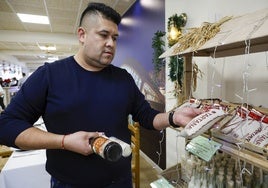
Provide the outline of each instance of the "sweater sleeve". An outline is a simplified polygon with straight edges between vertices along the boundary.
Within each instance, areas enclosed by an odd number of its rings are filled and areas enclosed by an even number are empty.
[[[153,125],[153,121],[156,115],[160,112],[152,108],[147,100],[145,100],[145,96],[143,94],[139,89],[135,83],[135,82],[131,75],[131,80],[133,87],[133,91],[134,95],[133,96],[133,109],[132,114],[133,120],[140,123],[140,125],[147,129],[151,130],[155,130],[154,126]]]
[[[7,146],[16,147],[15,142],[16,137],[23,131],[31,127],[38,119],[43,113],[45,108],[46,97],[47,89],[47,83],[45,71],[45,66],[42,66],[35,71],[27,80],[21,88],[17,93],[12,99],[10,103],[5,110],[0,116],[0,144],[7,145]]]

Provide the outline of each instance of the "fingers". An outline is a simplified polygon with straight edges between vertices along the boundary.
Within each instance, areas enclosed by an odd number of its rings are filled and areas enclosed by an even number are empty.
[[[104,135],[104,133],[102,132],[86,132],[84,133],[88,134],[89,139],[90,139],[100,136]]]
[[[99,136],[99,133],[97,132],[93,132],[79,131],[65,136],[65,149],[87,156],[93,153],[93,149],[92,151],[90,140],[93,140],[91,139]]]
[[[204,110],[197,108],[192,108],[192,110],[196,113],[194,114],[199,115],[205,112]]]
[[[190,107],[183,107],[178,109],[177,109],[174,114],[175,116],[175,123],[180,125],[184,127],[185,126],[195,117],[203,113],[204,111],[201,109]]]

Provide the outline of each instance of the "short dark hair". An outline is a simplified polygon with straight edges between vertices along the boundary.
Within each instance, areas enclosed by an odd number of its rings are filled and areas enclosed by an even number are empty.
[[[80,20],[79,26],[81,26],[83,20],[86,14],[95,14],[102,13],[100,14],[104,16],[104,18],[108,19],[112,21],[116,24],[119,25],[121,21],[121,15],[116,11],[112,8],[102,3],[89,3],[87,7],[82,13]]]

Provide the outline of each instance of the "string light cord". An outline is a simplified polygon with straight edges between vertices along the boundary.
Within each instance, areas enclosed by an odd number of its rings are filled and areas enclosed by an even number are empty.
[[[251,42],[251,38],[254,33],[263,25],[264,21],[268,19],[268,14],[266,14],[266,16],[261,19],[260,20],[260,21],[255,24],[252,30],[248,35],[246,38],[245,43],[246,47],[245,48],[244,69],[245,69],[242,75],[243,79],[243,97],[240,97],[240,96],[236,94],[236,96],[240,98],[242,100],[242,104],[245,104],[247,109],[249,108],[249,103],[248,105],[249,99],[249,94],[252,92],[257,90],[257,88],[251,89],[248,88],[248,83],[250,75],[250,71],[251,65],[249,61],[250,52]],[[240,172],[240,178],[243,185],[243,180],[242,175],[246,173],[247,173],[250,175],[254,174],[253,173],[253,166],[252,168],[252,172],[249,171],[246,167],[246,162],[244,161],[243,167],[241,166],[240,161],[240,157],[238,157],[238,160]],[[245,144],[246,140],[244,139],[242,141],[242,143],[236,143],[239,149],[239,154],[243,148],[242,146]],[[248,125],[249,123],[249,118],[248,114],[250,113],[246,113],[246,121],[245,125]],[[239,126],[241,127],[240,129],[242,133],[242,137],[243,139],[244,137],[243,129],[241,128],[244,126]],[[268,67],[267,64],[267,56],[266,59],[266,67]],[[242,110],[241,108],[241,112],[242,114]],[[237,155],[240,156],[240,155],[241,154]]]
[[[177,164],[175,169],[171,171],[167,171],[167,172],[161,174],[164,175],[168,173],[175,172],[176,172],[177,176],[177,179],[176,180],[172,180],[172,184],[179,185],[181,185],[180,175],[179,160],[178,155],[179,157],[178,148],[177,150],[178,146],[178,140],[179,134],[180,133],[176,132],[177,136],[176,134],[176,140],[175,144],[176,150],[175,150],[176,152]],[[158,167],[160,162],[160,157],[162,153],[162,147],[161,145],[164,139],[164,137],[163,130],[161,131],[163,135],[159,142],[160,146],[160,150],[161,151],[157,152],[158,156]],[[155,168],[156,168],[156,166],[152,167]]]
[[[220,99],[223,100],[223,94],[222,90],[224,89],[222,89],[223,83],[224,78],[223,80],[224,76],[225,70],[225,57],[223,60],[223,65],[221,75],[222,77],[220,85],[221,86],[220,93]]]
[[[234,95],[237,97],[241,100],[241,103],[242,105],[245,104],[247,109],[248,109],[248,101],[249,95],[248,82],[250,74],[250,69],[251,65],[249,63],[250,45],[250,39],[246,39],[245,42],[244,62],[244,70],[242,74],[242,80],[243,84],[242,97],[240,95],[236,94]],[[241,131],[242,139],[244,136],[243,129],[243,126],[239,126],[239,131]],[[248,125],[248,113],[246,113],[245,124],[246,125]],[[242,108],[239,110],[241,110],[241,114],[243,113]],[[243,143],[245,143],[245,139],[243,139]],[[239,152],[241,149],[242,148],[239,148]]]
[[[180,180],[180,176],[181,174],[179,168],[179,159],[178,144],[178,137],[180,136],[178,131],[177,133],[176,131],[176,145],[175,143],[176,151],[176,162],[177,160],[176,165],[177,163],[176,167],[177,179],[175,183],[177,184],[175,185],[179,185]]]
[[[263,23],[265,18],[266,20],[267,18],[268,13],[264,18],[259,21],[256,25],[254,25],[253,29],[248,35],[246,38],[245,43],[244,65],[244,70],[242,75],[243,83],[243,95],[242,97],[236,94],[236,96],[240,98],[242,102],[242,104],[245,104],[247,109],[248,109],[249,105],[248,106],[249,94],[252,92],[256,90],[256,88],[250,90],[248,87],[248,82],[249,82],[251,63],[250,65],[249,60],[251,41],[251,37],[260,27]],[[240,156],[240,153],[243,148],[242,146],[246,143],[245,139],[242,139],[242,142],[236,144],[238,147],[239,154],[238,155],[238,162],[240,173],[240,178],[243,184],[243,180],[242,175],[246,172],[250,175],[252,174],[245,168],[246,164],[246,162],[244,162],[243,168],[240,163],[241,160],[239,156]],[[246,121],[245,125],[247,125],[249,124],[249,120],[248,113],[246,113]],[[242,127],[244,126],[240,126],[240,130],[242,134],[242,138],[244,138],[244,135]],[[242,112],[242,107],[241,109],[241,114]]]
[[[212,55],[213,70],[211,78],[211,86],[210,95],[211,103],[213,103],[213,100],[212,100],[214,96],[214,90],[215,86],[221,89],[221,84],[217,84],[214,82],[215,78],[215,73],[216,73],[215,69],[216,59],[216,53],[218,45],[216,45],[214,49],[213,56]],[[218,42],[218,44],[221,44],[221,42]],[[222,80],[222,78],[220,79]],[[222,83],[222,81],[220,82]]]
[[[246,45],[245,49],[245,53],[244,66],[245,70],[243,73],[243,95],[242,99],[244,100],[243,103],[247,104],[248,107],[248,103],[249,93],[256,90],[256,88],[251,90],[248,89],[248,81],[250,74],[250,72],[249,71],[251,66],[249,62],[250,49],[251,43],[251,38],[254,33],[261,27],[268,18],[268,12],[266,15],[255,24],[252,30],[247,36],[245,40],[245,45]]]
[[[160,162],[162,153],[162,144],[164,140],[165,136],[164,132],[162,129],[160,132],[161,136],[162,135],[160,140],[159,141],[159,153],[158,151],[156,152],[158,156],[157,165],[160,166]],[[156,168],[156,166],[155,166],[152,168]]]

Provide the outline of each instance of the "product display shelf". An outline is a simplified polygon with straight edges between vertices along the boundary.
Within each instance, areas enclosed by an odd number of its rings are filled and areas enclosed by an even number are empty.
[[[242,139],[235,138],[231,136],[221,133],[221,127],[223,127],[228,121],[229,120],[224,121],[225,119],[219,122],[219,126],[220,125],[218,129],[211,129],[210,131],[210,135],[214,138],[212,139],[217,138],[217,140],[222,140],[223,142],[224,143],[228,143],[237,146],[238,143],[242,149],[247,150],[260,154],[259,155],[264,157],[265,159],[266,157],[266,161],[263,161],[267,163],[268,163],[268,146],[264,147],[260,147],[256,145],[252,144],[252,143]],[[222,122],[223,121],[223,124]]]
[[[233,156],[237,156],[241,155],[241,159],[246,159],[250,163],[254,162],[256,157],[260,157],[261,161],[257,160],[259,162],[258,166],[263,166],[266,171],[268,171],[267,166],[268,168],[268,147],[260,147],[253,144],[247,141],[241,139],[237,139],[231,136],[221,133],[221,129],[233,118],[236,113],[236,109],[241,106],[241,104],[229,103],[225,101],[223,102],[219,102],[219,104],[226,106],[228,106],[228,114],[230,115],[227,115],[222,119],[218,122],[216,128],[212,128],[207,131],[203,134],[202,135],[206,137],[210,137],[213,140],[222,144],[223,145],[221,149],[223,152],[227,152],[229,154]],[[268,115],[268,110],[267,108],[255,107],[251,106],[251,108],[253,108],[264,114]],[[201,100],[202,105],[203,105],[211,103],[208,98],[203,100]],[[182,130],[181,126],[180,128],[174,128],[172,129],[178,131],[182,131]],[[254,155],[251,158],[250,155]]]
[[[203,56],[224,57],[236,55],[241,55],[245,54],[245,50],[248,44],[249,45],[250,53],[268,51],[268,8],[262,10],[236,17],[227,22],[222,25],[219,33],[213,38],[207,42],[196,52],[190,50],[181,53],[182,56],[191,56],[186,59],[192,59],[192,55],[197,56]],[[245,161],[266,171],[268,171],[268,148],[261,148],[249,143],[246,143],[240,140],[235,139],[222,134],[216,131],[212,131],[213,140],[222,144],[221,150],[233,156]],[[257,109],[267,114],[268,109]],[[240,148],[236,143],[242,143]],[[190,62],[186,62],[187,65]]]
[[[228,143],[228,148],[230,148],[228,152],[229,154],[233,150],[235,154],[239,153],[239,154],[243,155],[244,150],[246,153],[245,155],[247,156],[253,153],[254,157],[258,156],[262,159],[262,163],[260,164],[267,163],[264,165],[268,166],[268,147],[260,147],[242,139],[238,139],[228,135],[221,133],[221,129],[232,119],[236,112],[235,108],[236,109],[242,105],[240,104],[231,104],[231,102],[229,107],[233,109],[229,116],[227,116],[219,122],[218,123],[218,127],[210,130],[210,135],[214,140],[223,144],[223,149]],[[251,106],[251,108],[253,108],[262,113],[268,115],[268,110],[267,108],[255,107]],[[239,147],[241,148],[240,152],[236,152],[236,150],[240,148]],[[267,167],[266,168],[268,171]]]
[[[176,44],[169,49],[159,57],[162,58],[177,55],[184,57],[185,61],[184,64],[185,73],[184,78],[184,88],[186,92],[183,93],[184,97],[189,96],[190,92],[191,80],[186,78],[191,77],[192,63],[192,58],[199,56],[210,56],[215,58],[246,54],[245,53],[247,46],[250,53],[263,52],[268,51],[268,8],[233,18],[232,19],[224,23],[220,26],[220,32],[216,34],[213,38],[209,40],[197,50],[195,51],[190,48],[181,52],[176,52]],[[256,147],[250,144],[246,144],[239,146],[235,143],[239,143],[239,141],[234,139],[233,140],[217,132],[212,132],[209,136],[215,141],[222,144],[220,150],[234,157],[247,162],[268,172],[268,165],[267,148],[262,148]],[[261,109],[267,114],[268,110],[266,109]],[[182,129],[174,129],[179,131]],[[208,133],[203,135],[208,136]]]
[[[238,158],[241,160],[254,165],[255,166],[268,172],[268,161],[267,156],[265,156],[263,155],[250,150],[239,146],[225,141],[224,140],[219,138],[213,137],[213,140],[217,142],[222,144],[220,150],[236,158]]]
[[[216,138],[224,141],[224,143],[229,143],[235,145],[239,144],[241,147],[241,148],[254,152],[258,153],[258,154],[263,156],[267,158],[266,161],[268,164],[268,147],[260,147],[253,144],[249,142],[242,140],[237,139],[227,135],[221,133],[217,131],[212,130],[211,132],[212,132],[213,139]]]

